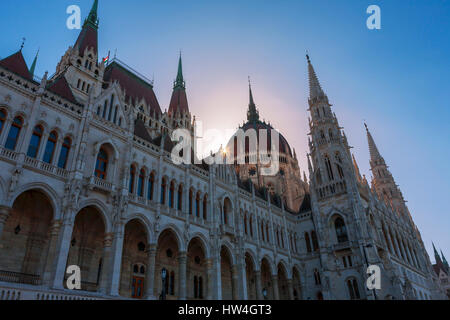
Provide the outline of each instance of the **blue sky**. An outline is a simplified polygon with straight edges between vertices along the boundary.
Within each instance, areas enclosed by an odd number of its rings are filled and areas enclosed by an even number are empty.
[[[139,1],[99,0],[100,29],[99,34],[99,49],[102,56],[117,49],[117,57],[149,77],[155,79],[155,91],[163,110],[168,107],[178,54],[181,49],[191,111],[207,128],[232,129],[244,120],[248,101],[247,76],[251,75],[255,100],[262,116],[280,130],[297,152],[302,170],[306,170],[307,135],[307,98],[308,86],[305,53],[308,49],[320,81],[349,140],[362,172],[370,178],[368,149],[363,123],[366,119],[379,148],[402,191],[433,261],[431,240],[450,258],[450,213],[446,204],[450,195],[450,128],[450,77],[450,1],[441,0],[341,1],[282,1],[244,0]],[[33,0],[23,1],[1,0],[0,27],[3,31],[0,46],[0,57],[5,57],[19,48],[22,36],[27,39],[23,52],[29,65],[39,47],[40,54],[36,72],[40,77],[47,69],[52,75],[60,58],[77,37],[79,31],[66,29],[66,8],[73,4],[79,5],[85,18],[92,4],[92,0]],[[366,29],[366,8],[372,4],[380,5],[382,30]]]

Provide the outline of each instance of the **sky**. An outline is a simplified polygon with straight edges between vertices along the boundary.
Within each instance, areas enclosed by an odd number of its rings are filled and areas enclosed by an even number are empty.
[[[117,57],[155,82],[155,92],[163,111],[168,108],[173,82],[176,76],[178,55],[181,49],[190,110],[206,129],[234,130],[245,120],[248,101],[248,76],[251,77],[254,98],[262,118],[268,121],[282,133],[297,153],[301,170],[306,170],[307,134],[307,107],[308,85],[305,52],[309,53],[319,79],[347,136],[362,173],[371,178],[368,147],[363,123],[366,121],[380,151],[402,191],[433,262],[432,240],[450,259],[450,213],[448,207],[450,192],[450,126],[450,76],[450,0],[394,0],[386,1],[344,0],[340,1],[272,0],[193,0],[187,1],[99,0],[99,55],[103,57],[117,50]],[[79,31],[66,28],[67,6],[79,5],[84,20],[94,0],[0,0],[0,27],[3,31],[0,46],[0,57],[6,57],[19,49],[23,36],[26,40],[23,52],[29,66],[35,54],[40,49],[36,73],[40,77],[47,71],[52,75],[58,62],[69,46],[74,44]],[[368,5],[378,5],[381,10],[381,30],[369,30],[366,25]],[[225,144],[229,137],[215,145]]]

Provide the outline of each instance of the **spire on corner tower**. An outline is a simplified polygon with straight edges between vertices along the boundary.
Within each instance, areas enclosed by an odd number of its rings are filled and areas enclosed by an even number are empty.
[[[84,23],[81,31],[76,41],[74,48],[78,50],[80,56],[84,56],[85,49],[92,49],[97,56],[98,52],[98,32],[97,34],[99,22],[98,17],[98,0],[95,0],[88,16]]]
[[[310,60],[310,58],[308,54],[306,56],[308,64],[308,73],[309,81],[310,97],[308,97],[312,100],[315,98],[324,97],[325,95],[322,89],[314,69]]]
[[[366,130],[370,154],[371,162],[375,163],[380,162],[378,161],[384,162],[384,160],[379,152],[377,147],[371,134],[366,123],[364,123]]]
[[[168,111],[168,115],[171,117],[176,117],[177,113],[182,114],[189,114],[189,111],[187,98],[184,78],[183,77],[181,52],[180,54],[178,64],[178,68],[176,80],[174,82],[173,92],[172,95]]]
[[[247,114],[247,120],[254,123],[255,122],[259,121],[259,113],[256,108],[256,106],[254,102],[252,91],[250,79],[250,77],[248,78],[249,86],[249,104]]]
[[[441,257],[440,256],[438,252],[435,247],[435,246],[433,242],[432,243],[433,248],[436,261],[436,263],[440,263],[438,262],[442,263]]]
[[[39,53],[39,48],[38,50],[32,64],[30,68],[30,74],[33,79],[35,71],[35,70],[37,62],[37,60]]]

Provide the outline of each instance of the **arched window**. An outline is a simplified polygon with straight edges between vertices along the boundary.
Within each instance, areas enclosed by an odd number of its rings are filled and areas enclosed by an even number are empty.
[[[193,213],[193,192],[191,188],[189,191],[189,215],[192,215]]]
[[[360,297],[357,280],[353,278],[347,280],[347,285],[349,293],[350,299],[353,300],[360,299]]]
[[[71,139],[68,137],[66,137],[63,142],[63,144],[61,148],[60,155],[58,161],[58,167],[61,168],[65,169],[67,164],[68,157],[71,146]]]
[[[266,224],[266,236],[267,242],[271,243],[270,242],[269,231],[269,226],[270,225]]]
[[[308,253],[312,252],[311,248],[311,244],[309,235],[308,231],[307,233],[306,231],[304,235],[305,237],[306,248]]]
[[[314,275],[315,283],[316,285],[320,285],[321,283],[321,279],[320,274],[318,270],[319,269],[314,269]]]
[[[229,224],[230,221],[229,216],[230,215],[232,211],[232,206],[231,201],[227,196],[224,201],[224,222],[225,224]]]
[[[277,241],[277,245],[280,246],[280,239],[279,232],[277,229],[276,233]]]
[[[346,242],[348,241],[348,237],[346,227],[343,219],[339,217],[337,217],[334,223],[338,242],[339,243]]]
[[[166,180],[167,179],[163,178],[161,184],[161,196],[160,200],[161,204],[165,204],[166,202],[166,187],[167,185]]]
[[[27,156],[32,158],[36,158],[39,150],[41,139],[43,134],[43,130],[42,126],[38,125],[34,128],[34,129],[31,137],[29,147],[27,152]]]
[[[7,115],[6,111],[3,109],[1,109],[0,112],[0,133],[1,133],[3,128],[6,121]]]
[[[171,181],[169,191],[169,207],[172,208],[174,207],[174,199],[175,189],[175,185],[173,181]]]
[[[178,190],[178,195],[177,199],[178,203],[177,205],[177,209],[181,211],[182,209],[182,201],[183,193],[183,189],[182,185],[179,185]]]
[[[208,215],[207,208],[208,196],[205,194],[203,198],[203,220],[207,221],[207,213]]]
[[[108,162],[108,157],[107,153],[104,148],[101,148],[98,154],[96,164],[95,172],[95,176],[101,179],[106,179],[107,170]]]
[[[197,192],[196,197],[195,206],[196,216],[199,217],[200,217],[200,192]]]
[[[314,230],[312,231],[311,232],[311,238],[313,246],[313,250],[316,251],[319,249],[319,246],[316,232]]]
[[[262,241],[265,241],[264,228],[264,224],[265,223],[261,222],[261,235]]]
[[[135,182],[136,169],[134,165],[131,165],[130,168],[129,186],[129,193],[133,193],[134,191],[134,180]]]
[[[247,227],[247,216],[245,212],[244,215],[244,231],[246,235],[248,234]]]
[[[9,131],[5,146],[5,148],[11,150],[15,150],[15,149],[19,135],[23,125],[23,119],[19,116],[15,118],[14,119],[12,123]]]
[[[149,200],[153,200],[153,194],[154,184],[155,176],[153,172],[150,175],[148,182],[147,199]]]
[[[58,135],[56,131],[52,131],[49,136],[47,142],[45,149],[43,160],[43,161],[47,163],[51,163],[53,159],[54,152],[56,145],[58,137]]]
[[[251,215],[250,214],[249,223],[249,229],[250,235],[253,239],[253,220]]]
[[[144,193],[145,170],[143,169],[141,169],[139,174],[138,181],[138,195],[139,197],[143,197],[144,196],[143,192]]]
[[[281,235],[280,233],[281,241],[282,248],[285,248],[284,239],[284,233],[282,229],[281,231]]]
[[[332,168],[330,160],[328,156],[326,154],[325,159],[325,163],[326,167],[329,180],[334,180],[334,177]]]

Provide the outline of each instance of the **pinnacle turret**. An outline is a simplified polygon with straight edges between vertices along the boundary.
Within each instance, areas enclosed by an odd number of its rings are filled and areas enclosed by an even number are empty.
[[[306,55],[307,60],[308,64],[308,69],[309,85],[310,95],[309,97],[311,100],[315,98],[323,97],[326,95],[325,94],[322,89],[317,76],[310,60],[310,59],[309,55]]]
[[[259,121],[259,114],[256,108],[256,106],[254,102],[252,91],[250,80],[250,77],[249,79],[249,102],[247,114],[247,120],[251,122],[255,122]]]
[[[37,62],[37,59],[39,54],[39,50],[38,50],[32,64],[30,68],[30,74],[33,79],[35,71],[35,70]]]
[[[380,153],[379,152],[374,140],[370,132],[366,123],[364,123],[366,130],[370,154],[371,162],[376,163],[380,161],[384,162],[384,160]]]

